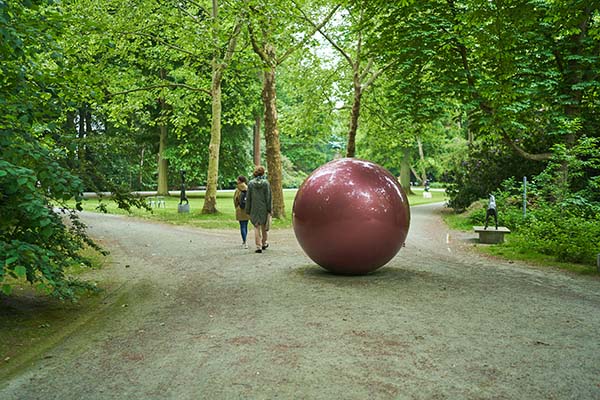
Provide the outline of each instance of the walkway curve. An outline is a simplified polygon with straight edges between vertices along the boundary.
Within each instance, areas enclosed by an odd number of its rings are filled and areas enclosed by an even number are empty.
[[[80,329],[35,362],[33,366],[7,382],[0,383],[0,399],[24,399],[289,399],[600,399],[600,283],[597,279],[494,260],[472,253],[463,234],[447,231],[439,218],[440,204],[413,207],[411,227],[405,248],[384,268],[364,277],[340,277],[329,274],[312,263],[300,250],[290,229],[273,231],[270,249],[261,255],[239,248],[236,230],[205,230],[154,223],[126,217],[85,213],[91,234],[111,250],[113,263],[96,274],[109,288],[105,308]]]

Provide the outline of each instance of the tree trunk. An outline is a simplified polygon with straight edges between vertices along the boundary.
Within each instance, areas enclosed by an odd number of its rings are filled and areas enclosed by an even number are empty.
[[[269,182],[271,186],[273,202],[272,215],[275,218],[281,218],[285,217],[285,207],[283,195],[282,178],[282,168],[279,135],[277,120],[275,72],[275,67],[272,66],[264,70],[264,76],[262,96],[264,107],[264,117],[267,165]]]
[[[78,132],[78,136],[77,157],[79,162],[78,169],[81,176],[86,176],[86,165],[85,160],[86,156],[85,154],[86,150],[85,145],[86,130],[86,126],[85,122],[86,118],[85,106],[82,106],[79,110]]]
[[[410,169],[411,171],[410,162],[410,149],[411,148],[407,147],[402,149],[403,156],[400,167],[400,182],[403,189],[405,190],[406,194],[413,194],[411,190],[410,179]]]
[[[347,157],[355,157],[356,137],[357,130],[358,126],[358,119],[359,119],[362,91],[358,69],[356,68],[353,75],[353,80],[354,94],[353,103],[351,111],[351,116],[349,126],[348,138],[347,147]]]
[[[410,169],[412,173],[413,173],[415,177],[419,182],[423,183],[425,182],[420,180],[422,179],[420,178],[418,173],[417,172],[414,168],[415,167],[411,166]]]
[[[261,165],[261,142],[260,144],[261,136],[260,137],[261,129],[261,117],[258,113],[255,117],[254,133],[253,138],[253,155],[254,165],[257,166]]]
[[[221,136],[221,113],[222,109],[221,102],[221,74],[216,65],[217,61],[215,58],[213,61],[213,75],[211,87],[212,105],[211,137],[209,147],[209,159],[207,177],[207,185],[202,214],[212,214],[217,212],[216,205],[216,198],[218,181],[219,155]]]
[[[166,124],[161,122],[159,126],[159,132],[160,136],[159,141],[158,168],[158,182],[157,195],[168,196],[168,161],[164,158],[164,154],[166,149],[167,143],[167,128]]]
[[[417,136],[416,140],[417,140],[419,156],[420,160],[420,165],[421,179],[423,183],[428,179],[426,174],[425,165],[425,160],[423,148],[422,143],[420,137]]]
[[[211,137],[209,145],[209,159],[207,175],[207,184],[202,214],[213,214],[217,212],[216,205],[216,198],[218,182],[219,166],[219,157],[221,138],[221,125],[222,103],[221,85],[223,73],[232,57],[236,46],[238,36],[241,29],[241,20],[237,21],[230,36],[224,56],[220,54],[219,34],[218,15],[219,4],[217,0],[212,0],[212,11],[213,25],[212,36],[214,48],[213,50],[211,92],[212,104]]]
[[[167,145],[167,128],[166,115],[167,105],[165,100],[162,96],[158,99],[160,107],[159,142],[158,167],[158,174],[157,195],[168,196],[168,162],[164,156]],[[166,73],[164,69],[160,69],[160,76],[161,80],[166,79]]]
[[[144,162],[145,150],[145,146],[142,146],[140,158],[139,173],[139,190],[143,190],[143,170]]]

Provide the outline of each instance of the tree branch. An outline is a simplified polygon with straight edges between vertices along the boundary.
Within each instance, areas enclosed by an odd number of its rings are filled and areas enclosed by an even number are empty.
[[[233,56],[237,42],[237,39],[241,31],[242,23],[241,19],[238,19],[231,35],[225,55],[223,60],[224,64],[228,64],[231,60]]]
[[[313,25],[314,29],[310,35],[307,35],[307,37],[312,37],[317,31],[337,50],[347,59],[351,66],[355,66],[352,60],[347,53],[332,40],[322,29],[326,24],[333,16],[337,10],[340,6],[339,4],[335,6],[325,19],[319,25],[315,24],[297,4],[294,0],[293,3],[303,16],[306,21]],[[288,57],[286,56],[292,53],[288,50],[284,56],[284,57]],[[300,45],[304,43],[301,41]]]
[[[184,8],[182,3],[178,3],[176,6],[182,13],[186,15],[195,22],[199,23],[198,22],[199,17],[200,16],[191,14],[188,10]],[[208,11],[201,5],[195,1],[187,0],[190,4],[199,8],[204,15],[208,17],[209,15]]]
[[[263,47],[259,46],[251,23],[248,24],[248,29],[251,43],[254,51],[265,64],[269,64],[269,60],[268,56],[264,50]]]
[[[135,92],[142,91],[146,91],[154,89],[178,87],[187,89],[192,91],[201,92],[211,95],[210,90],[205,89],[201,88],[197,88],[186,84],[172,83],[168,83],[166,84],[161,84],[138,88],[117,92],[112,93],[108,92],[108,97],[113,97],[119,95],[123,95]]]
[[[118,32],[127,35],[137,35],[150,38],[157,41],[162,44],[172,49],[196,58],[198,58],[198,56],[194,53],[174,45],[157,36],[150,34],[139,32]]]
[[[526,151],[515,143],[509,136],[507,132],[503,129],[500,129],[501,135],[507,145],[508,145],[514,150],[522,157],[526,159],[537,161],[543,161],[550,160],[552,156],[552,153],[545,153],[533,154]]]
[[[365,79],[369,72],[372,67],[373,63],[373,59],[371,58],[369,58],[368,63],[364,70],[362,72],[359,78],[359,79],[361,82]]]
[[[371,76],[367,82],[363,85],[363,89],[367,89],[384,71],[388,69],[398,61],[392,61],[379,70],[375,71]]]

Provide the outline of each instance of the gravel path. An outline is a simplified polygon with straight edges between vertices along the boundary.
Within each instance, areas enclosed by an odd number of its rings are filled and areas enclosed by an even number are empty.
[[[0,399],[291,399],[600,399],[600,280],[485,258],[470,252],[468,238],[447,231],[439,218],[440,205],[414,206],[407,244],[389,264],[373,274],[360,277],[335,277],[313,264],[300,250],[290,229],[273,231],[269,250],[261,255],[239,248],[237,230],[214,231],[157,224],[119,216],[84,214],[90,233],[111,250],[114,263],[95,274],[109,286],[103,306],[87,322],[23,373],[0,385]]]

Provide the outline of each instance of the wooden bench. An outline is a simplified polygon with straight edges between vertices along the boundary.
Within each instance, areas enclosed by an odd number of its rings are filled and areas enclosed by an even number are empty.
[[[475,232],[479,234],[479,239],[480,243],[489,244],[498,244],[504,242],[504,235],[510,233],[509,229],[505,227],[498,227],[496,230],[495,226],[488,226],[486,230],[483,226],[474,226],[473,228]]]

